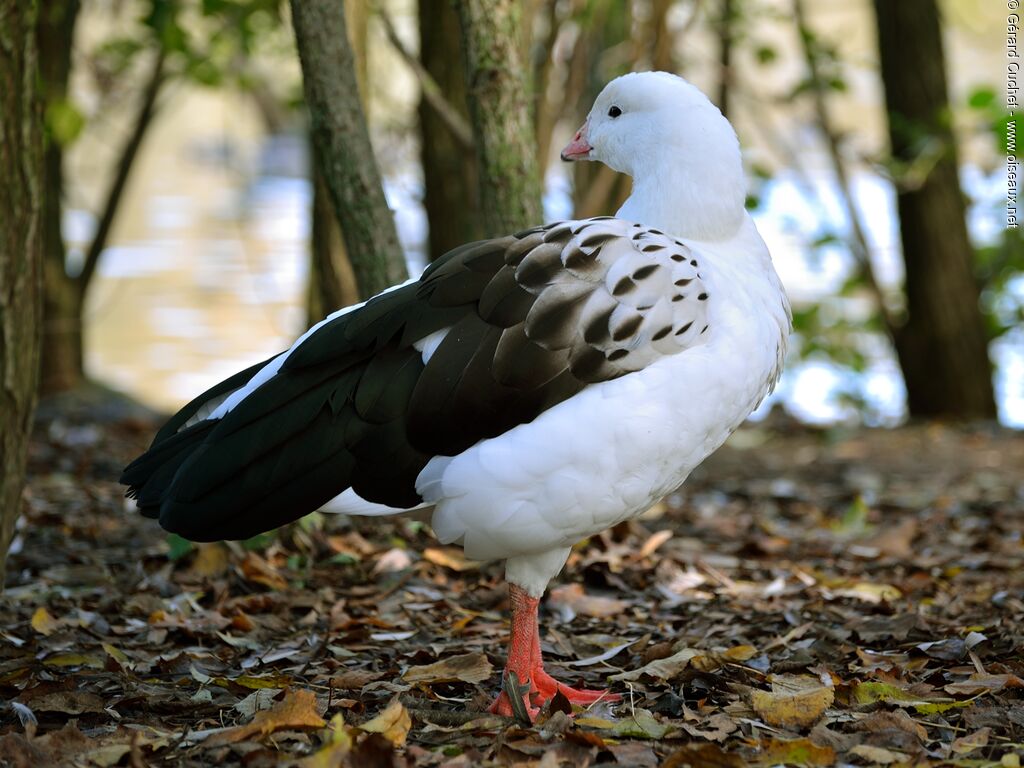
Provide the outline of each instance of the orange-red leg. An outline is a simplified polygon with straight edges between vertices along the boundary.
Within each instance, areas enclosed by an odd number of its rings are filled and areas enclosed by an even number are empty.
[[[503,678],[513,671],[522,685],[529,681],[530,690],[523,698],[527,712],[532,720],[539,711],[539,706],[550,699],[559,691],[572,703],[586,706],[599,700],[618,701],[620,697],[605,691],[594,691],[572,688],[556,681],[544,670],[541,652],[538,619],[539,598],[530,597],[519,585],[510,584],[510,594],[512,613],[508,658]],[[512,716],[512,705],[503,689],[489,710],[493,713],[508,716]]]

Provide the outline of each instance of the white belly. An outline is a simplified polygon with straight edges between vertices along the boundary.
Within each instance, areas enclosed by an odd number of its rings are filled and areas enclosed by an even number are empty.
[[[773,382],[782,338],[775,318],[742,300],[734,304],[722,299],[710,323],[708,343],[661,360],[636,373],[590,387],[525,424],[495,438],[481,442],[456,457],[436,457],[421,471],[416,487],[426,501],[437,505],[432,521],[435,532],[443,542],[462,541],[468,557],[475,559],[506,558],[540,553],[572,544],[642,511],[682,483],[692,470],[720,445],[760,402]]]

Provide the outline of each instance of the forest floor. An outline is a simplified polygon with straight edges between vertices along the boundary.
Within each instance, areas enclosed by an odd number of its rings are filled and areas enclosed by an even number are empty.
[[[551,671],[565,682],[609,687],[623,699],[567,716],[567,701],[555,701],[532,724],[488,715],[485,708],[499,688],[509,616],[501,563],[468,563],[457,549],[437,545],[423,524],[412,520],[312,518],[247,542],[196,546],[171,537],[127,507],[115,480],[122,466],[148,443],[155,424],[142,413],[81,407],[43,409],[30,457],[31,480],[0,613],[0,763],[37,768],[48,765],[382,766],[588,765],[725,767],[755,765],[1019,766],[1024,759],[1024,434],[987,427],[916,426],[894,430],[813,430],[786,423],[745,427],[678,492],[649,514],[581,544],[541,607],[543,649]]]

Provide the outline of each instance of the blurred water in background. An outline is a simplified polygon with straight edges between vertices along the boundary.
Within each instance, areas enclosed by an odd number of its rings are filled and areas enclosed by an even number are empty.
[[[311,197],[303,136],[273,136],[265,139],[188,143],[177,148],[173,176],[145,177],[133,224],[141,236],[124,238],[104,254],[86,313],[89,374],[164,410],[172,410],[238,369],[282,351],[303,329]],[[896,361],[882,336],[866,334],[862,344],[869,363],[857,374],[825,360],[791,361],[777,391],[754,418],[780,404],[802,420],[824,423],[862,418],[868,424],[892,425],[903,419],[905,394]],[[823,180],[811,201],[799,182],[783,174],[767,184],[755,217],[792,299],[798,304],[836,295],[851,266],[841,246],[826,247],[809,256],[805,245],[819,235],[820,204],[833,227],[842,228],[843,215],[833,187]],[[864,175],[856,179],[855,194],[878,259],[876,265],[881,282],[897,286],[902,278],[893,190],[881,179]],[[421,204],[421,183],[414,172],[388,178],[385,188],[412,271],[423,268],[426,221]],[[1007,424],[1024,428],[1024,329],[1016,329],[993,346],[1001,419]],[[989,201],[1002,195],[998,182],[968,168],[963,175],[968,193],[976,200],[969,223],[976,241],[997,237],[1001,223]],[[565,169],[556,165],[550,174],[544,209],[549,219],[571,215],[571,203]],[[73,246],[88,241],[94,221],[84,211],[71,209],[66,216],[66,233]],[[837,307],[854,321],[867,310],[845,299]],[[188,188],[195,182],[204,189],[199,197]],[[1013,288],[1024,295],[1024,280]],[[851,397],[862,402],[860,410],[849,401]]]

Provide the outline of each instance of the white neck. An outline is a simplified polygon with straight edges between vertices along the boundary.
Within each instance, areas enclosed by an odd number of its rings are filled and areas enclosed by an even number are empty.
[[[745,183],[741,163],[738,156],[721,163],[707,163],[691,164],[683,160],[671,166],[662,165],[651,168],[638,168],[633,175],[634,180],[632,193],[617,213],[618,217],[660,229],[676,237],[701,241],[716,241],[729,239],[737,233],[745,218]]]

